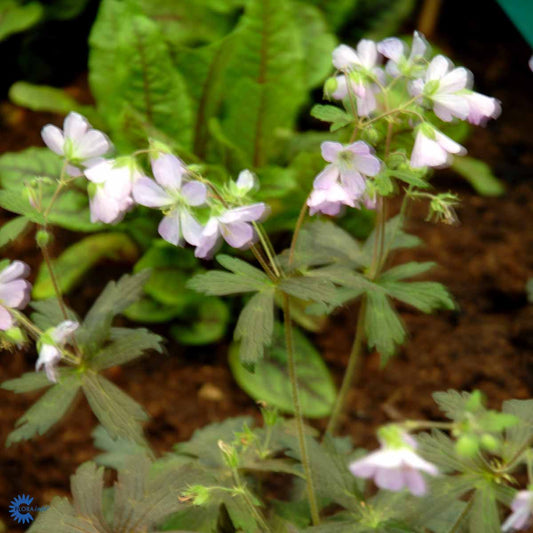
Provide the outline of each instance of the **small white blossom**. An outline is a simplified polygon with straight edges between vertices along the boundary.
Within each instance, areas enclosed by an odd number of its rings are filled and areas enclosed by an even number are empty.
[[[259,185],[258,181],[255,175],[249,170],[245,169],[246,170],[241,171],[235,183],[235,188],[239,196],[244,196],[250,192],[258,189]]]
[[[85,175],[92,185],[89,189],[89,198],[91,217],[92,222],[102,222],[108,224],[114,224],[121,221],[127,211],[133,207],[132,190],[133,184],[143,176],[136,166],[131,161],[111,160],[104,160],[85,170]]]
[[[251,223],[264,219],[268,212],[267,205],[261,202],[254,204],[225,210],[219,214],[211,216],[202,232],[198,245],[195,251],[195,256],[201,258],[210,258],[219,246],[223,238],[230,246],[239,249],[245,249],[252,245],[256,239],[256,233]]]
[[[406,434],[400,433],[395,435],[391,443],[381,439],[381,448],[365,457],[350,464],[349,468],[354,476],[364,478],[373,478],[378,487],[393,491],[399,491],[406,487],[414,496],[422,496],[426,494],[427,490],[426,482],[421,472],[435,476],[439,474],[436,466],[420,457],[415,451],[416,447],[416,441]]]
[[[411,156],[410,165],[414,168],[418,168],[427,166],[437,168],[446,166],[450,164],[452,159],[451,154],[460,155],[466,154],[466,149],[462,146],[451,139],[441,132],[426,123],[419,127],[412,152]]]
[[[89,167],[99,161],[102,156],[110,151],[113,146],[105,134],[100,131],[93,129],[85,117],[75,112],[70,112],[64,120],[63,130],[51,124],[47,125],[43,128],[41,133],[43,140],[48,147],[57,154],[65,157],[69,164],[67,168],[68,175],[81,177],[82,173],[78,166]]]
[[[22,309],[26,306],[30,299],[31,285],[25,278],[29,275],[30,269],[26,263],[19,261],[14,261],[0,271],[0,330],[5,331],[14,326],[15,321],[9,309]]]
[[[470,108],[469,103],[462,93],[463,89],[468,89],[471,84],[471,74],[463,67],[455,68],[452,62],[447,58],[440,54],[432,59],[427,69],[424,80],[420,79],[415,80],[411,85],[411,91],[413,95],[422,95],[428,99],[433,103],[433,110],[440,119],[447,122],[451,121],[455,117],[464,120],[469,116]]]
[[[44,366],[47,377],[52,382],[57,382],[57,376],[56,367],[62,357],[62,350],[68,341],[70,336],[74,333],[79,326],[78,322],[67,320],[62,322],[57,326],[46,331],[41,337],[38,344],[39,357],[36,363],[36,371],[38,371]]]
[[[533,512],[533,490],[524,490],[518,492],[512,502],[511,505],[512,514],[508,517],[502,525],[502,531],[505,532],[512,530],[522,530],[527,528],[531,523]]]
[[[183,239],[190,244],[198,246],[203,228],[190,212],[189,206],[200,206],[206,203],[207,191],[206,186],[198,181],[182,182],[187,170],[183,162],[171,154],[161,154],[151,160],[153,173],[156,181],[143,177],[137,180],[133,188],[133,197],[138,204],[149,207],[162,209],[165,214],[158,227],[158,231],[162,238],[174,245],[179,246],[183,244]]]
[[[469,106],[469,113],[467,119],[470,123],[477,125],[484,125],[490,118],[495,119],[501,114],[501,107],[500,103],[497,99],[472,91],[465,91],[462,95],[466,100]]]

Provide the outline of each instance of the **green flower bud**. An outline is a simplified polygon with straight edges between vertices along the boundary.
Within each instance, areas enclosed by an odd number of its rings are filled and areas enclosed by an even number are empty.
[[[41,229],[36,232],[36,237],[35,237],[37,245],[40,248],[44,248],[48,246],[52,240],[52,234],[47,231],[48,230]]]
[[[479,444],[477,439],[472,435],[467,434],[462,436],[456,441],[455,448],[458,455],[464,457],[472,457],[478,452],[479,448]]]
[[[21,328],[17,327],[12,327],[4,332],[6,339],[10,342],[20,347],[27,342],[27,338],[25,332]]]
[[[239,457],[235,448],[225,443],[220,439],[217,444],[220,450],[222,451],[224,459],[228,467],[232,469],[238,468],[240,462]]]
[[[324,96],[330,98],[332,97],[333,93],[337,90],[338,86],[337,78],[333,77],[329,77],[326,81],[324,85]]]
[[[363,130],[362,135],[362,139],[370,145],[373,146],[377,145],[383,137],[380,131],[376,127],[370,126]]]
[[[487,433],[482,435],[481,438],[480,442],[482,447],[486,450],[493,453],[497,451],[500,447],[500,443],[497,438],[492,435]]]

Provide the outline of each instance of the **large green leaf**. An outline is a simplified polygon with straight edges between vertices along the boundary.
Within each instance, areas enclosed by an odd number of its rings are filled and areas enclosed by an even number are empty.
[[[16,240],[25,230],[29,224],[30,220],[24,216],[19,216],[4,223],[0,230],[0,248],[1,248],[10,242]]]
[[[450,310],[454,309],[455,304],[448,291],[442,284],[435,282],[424,282],[378,281],[379,285],[392,297],[416,308],[425,313],[430,313],[438,309],[445,309]]]
[[[42,435],[54,424],[62,418],[74,400],[80,387],[81,383],[79,374],[64,374],[59,382],[51,388],[23,415],[16,421],[16,429],[9,434],[6,443],[6,447],[14,443],[32,438],[35,434]]]
[[[265,358],[256,362],[253,373],[241,363],[238,344],[233,344],[230,350],[229,362],[234,376],[240,387],[256,400],[261,400],[285,412],[294,413],[287,363],[287,356],[283,328],[279,323],[275,329],[272,345],[266,349]],[[328,415],[331,411],[336,395],[333,381],[325,364],[316,350],[303,334],[295,329],[293,333],[297,376],[300,392],[300,398],[304,416],[320,418]]]
[[[110,124],[115,142],[126,145],[144,143],[148,132],[155,128],[185,148],[189,147],[192,138],[190,101],[182,77],[175,68],[163,36],[157,23],[142,14],[129,3],[116,0],[103,0],[90,36],[90,85],[97,102],[98,109]]]
[[[505,188],[502,182],[493,174],[492,170],[488,164],[472,157],[465,156],[454,158],[452,164],[452,168],[467,180],[478,193],[485,196],[500,196],[505,193]]]
[[[283,131],[292,129],[299,109],[306,97],[304,85],[304,54],[291,4],[285,0],[250,0],[234,34],[234,51],[227,72],[227,91],[222,128],[226,135],[245,153],[248,166],[261,167],[273,158]]]
[[[5,39],[13,34],[27,30],[39,22],[43,15],[43,7],[39,2],[34,1],[23,4],[22,2],[14,0],[3,0],[0,9],[0,41]]]
[[[138,251],[136,246],[126,234],[120,233],[101,233],[84,238],[65,250],[53,263],[54,273],[58,281],[59,288],[62,293],[67,293],[76,288],[90,269],[104,259],[131,262],[137,257]],[[55,295],[55,290],[46,265],[42,264],[39,270],[33,289],[32,296],[36,299],[46,299]]]

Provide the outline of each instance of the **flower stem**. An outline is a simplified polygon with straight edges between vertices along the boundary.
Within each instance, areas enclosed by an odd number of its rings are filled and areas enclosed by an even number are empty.
[[[306,486],[312,521],[313,525],[318,525],[320,521],[318,508],[312,476],[307,446],[305,439],[304,425],[296,373],[296,368],[292,332],[292,325],[290,309],[290,301],[287,295],[283,293],[283,302],[285,338],[288,358],[288,368],[291,385],[291,389],[298,435],[301,459],[304,470],[306,482]]]
[[[68,315],[64,301],[58,284],[57,279],[54,273],[53,267],[47,246],[43,246],[41,249],[44,260],[47,267],[58,302],[61,312],[65,320],[68,320]]]
[[[295,249],[301,228],[307,212],[307,197],[303,204],[298,217],[293,234],[290,246],[289,255],[289,268],[291,267],[294,261],[294,257]]]
[[[366,297],[363,296],[361,305],[359,311],[355,337],[351,350],[347,367],[343,379],[342,384],[326,429],[325,435],[334,435],[337,429],[346,401],[348,393],[359,374],[361,358],[365,335],[364,328],[364,318],[366,306]]]

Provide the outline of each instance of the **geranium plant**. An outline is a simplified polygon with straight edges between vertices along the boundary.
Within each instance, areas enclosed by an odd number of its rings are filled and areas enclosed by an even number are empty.
[[[186,158],[158,136],[141,149],[111,157],[111,141],[76,111],[66,117],[63,128],[45,126],[42,139],[59,159],[60,175],[28,181],[24,196],[4,196],[3,205],[38,227],[36,238],[55,297],[29,304],[35,311],[28,317],[23,311],[29,300],[28,267],[20,261],[6,261],[0,272],[0,327],[7,341],[23,344],[33,337],[37,345],[36,371],[4,383],[3,387],[18,393],[50,387],[22,418],[8,438],[9,445],[44,433],[61,418],[81,390],[101,425],[94,432],[96,445],[106,452],[95,461],[118,471],[118,482],[106,491],[102,469],[92,462],[82,465],[72,479],[73,502],[56,497],[31,527],[30,531],[375,531],[492,532],[526,527],[532,511],[531,483],[532,401],[508,400],[499,412],[486,408],[481,393],[435,392],[434,397],[447,421],[408,420],[379,428],[380,449],[369,453],[338,436],[348,393],[359,373],[366,348],[376,349],[385,365],[408,335],[394,304],[398,300],[426,313],[455,309],[452,297],[440,283],[410,279],[430,271],[434,263],[390,263],[392,251],[420,244],[404,230],[408,202],[427,201],[429,218],[453,224],[458,198],[452,193],[436,193],[431,186],[431,169],[447,165],[466,150],[442,130],[458,119],[478,125],[498,116],[501,104],[495,99],[472,91],[472,73],[440,54],[432,58],[428,42],[416,31],[410,46],[397,38],[360,41],[355,50],[343,44],[332,50],[333,75],[325,81],[324,94],[329,103],[313,107],[311,115],[329,124],[332,138],[322,141],[320,171],[306,176],[308,185],[287,250],[276,249],[264,223],[272,209],[260,194],[261,181],[253,172],[274,149],[276,139],[263,135],[264,149],[251,148],[235,122],[227,129],[228,141],[246,152],[251,169],[239,168],[233,179],[224,180],[208,166]],[[193,247],[196,258],[215,259],[224,269],[209,269],[188,279],[188,288],[216,298],[245,294],[246,301],[236,322],[230,363],[238,380],[258,400],[265,424],[257,426],[247,418],[230,419],[198,430],[191,439],[163,457],[157,457],[143,433],[144,409],[101,374],[105,369],[132,361],[148,350],[161,350],[163,338],[143,328],[114,327],[113,318],[138,303],[151,272],[148,268],[108,284],[82,320],[67,306],[49,249],[56,205],[71,191],[88,196],[91,222],[114,225],[125,221],[141,206],[159,211],[157,233],[171,247]],[[305,324],[355,301],[353,344],[340,390],[336,392],[323,362],[311,352],[294,322]],[[376,211],[374,231],[362,243],[335,222],[363,210]],[[262,483],[273,472],[290,476],[290,497],[272,501]],[[329,418],[324,435],[304,423],[304,415]],[[273,365],[286,364],[288,379],[273,379]],[[514,476],[526,464],[529,484],[521,488]],[[248,115],[230,109],[228,116],[249,128]],[[242,32],[249,31],[259,2],[253,2]],[[392,197],[400,197],[400,212],[392,217]],[[274,399],[265,400],[269,386]],[[267,101],[279,93],[264,94]]]

